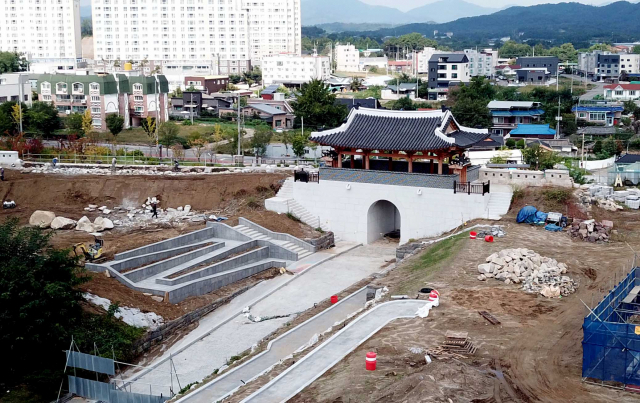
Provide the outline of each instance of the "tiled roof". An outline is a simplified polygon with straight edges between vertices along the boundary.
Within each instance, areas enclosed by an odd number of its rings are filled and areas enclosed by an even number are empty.
[[[269,105],[253,103],[247,105],[247,106],[267,114],[274,115],[285,114],[286,112],[282,110],[276,108]]]
[[[633,163],[640,162],[640,155],[632,154],[626,154],[622,156],[615,162],[618,163],[625,164],[629,164]]]
[[[261,94],[272,94],[276,92],[279,87],[279,84],[274,84],[267,86],[263,91],[262,89]]]
[[[522,108],[532,108],[538,105],[538,102],[524,101],[499,101],[493,100],[488,103],[487,107],[490,109],[501,109]]]
[[[640,90],[640,84],[612,84],[608,85],[605,85],[604,88],[607,89],[615,90],[619,87],[623,89],[624,90]]]
[[[429,60],[431,62],[437,62],[442,58],[447,59],[442,62],[445,63],[463,63],[468,62],[468,57],[464,54],[457,53],[453,53],[449,54],[433,54]]]
[[[620,111],[620,112],[624,111],[624,107],[622,106],[576,106],[572,107],[572,112],[577,112],[575,111],[582,112],[615,112]]]
[[[491,111],[491,115],[494,116],[538,116],[544,114],[544,110],[540,109],[532,109],[530,110],[495,110]]]
[[[466,128],[456,124],[460,129],[448,134],[443,134],[443,130],[451,120],[455,121],[450,111],[392,111],[360,108],[353,109],[349,115],[347,122],[338,128],[325,131],[312,133],[311,140],[322,145],[346,148],[377,150],[419,151],[445,149],[456,146],[465,148],[489,136],[487,129],[476,129]]]
[[[549,124],[518,124],[516,129],[511,130],[510,133],[512,135],[555,135],[556,131],[550,128]]]

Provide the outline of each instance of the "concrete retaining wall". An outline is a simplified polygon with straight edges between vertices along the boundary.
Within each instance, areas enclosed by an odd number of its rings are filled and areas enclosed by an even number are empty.
[[[269,257],[269,251],[268,247],[261,247],[261,248],[245,253],[201,269],[193,272],[184,274],[175,278],[170,279],[168,278],[156,279],[157,283],[171,286],[180,284],[206,277],[214,274],[223,273],[243,265],[246,265],[252,262],[258,261]]]
[[[213,237],[226,239],[240,241],[251,241],[252,238],[231,227],[226,224],[221,223],[217,222],[206,222],[207,229],[212,228],[213,232]]]
[[[261,272],[272,267],[284,267],[286,263],[284,261],[273,260],[259,263],[245,267],[214,275],[188,283],[181,287],[172,290],[165,293],[165,299],[172,303],[177,303],[193,295],[202,295],[210,292],[250,276]]]
[[[208,227],[203,229],[169,239],[124,252],[115,255],[114,260],[122,260],[137,256],[144,255],[156,252],[163,251],[199,242],[207,239],[213,237],[214,229]]]
[[[156,252],[145,255],[142,255],[111,263],[110,266],[114,269],[120,272],[131,268],[141,266],[145,264],[167,259],[191,252],[197,252],[208,247],[215,247],[213,250],[224,247],[224,243],[214,243],[213,245],[205,246],[206,242],[207,241],[196,244],[192,244],[164,251]]]
[[[568,170],[548,170],[544,171],[492,168],[483,167],[480,171],[480,176],[479,180],[483,182],[490,180],[492,184],[514,185],[524,187],[553,186],[568,187],[572,187],[573,183]]]
[[[225,243],[215,243],[215,244],[176,256],[172,258],[160,261],[123,274],[126,278],[134,282],[138,282],[150,277],[161,273],[165,271],[180,265],[224,247]]]
[[[290,242],[299,247],[312,253],[316,251],[316,249],[313,245],[302,240],[289,234],[285,233],[281,233],[272,231],[261,226],[253,222],[242,217],[239,217],[239,224],[247,227],[265,235],[275,240]]]
[[[316,251],[322,250],[323,249],[327,249],[335,245],[334,233],[330,231],[324,234],[320,237],[316,238],[305,238],[304,240],[314,246]]]

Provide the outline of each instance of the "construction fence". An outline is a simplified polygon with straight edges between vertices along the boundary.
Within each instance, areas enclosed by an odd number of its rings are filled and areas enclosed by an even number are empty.
[[[631,270],[603,299],[584,319],[583,328],[583,356],[582,375],[583,381],[609,386],[624,388],[635,386],[640,386],[640,303],[635,302],[640,291],[640,268],[634,266]]]

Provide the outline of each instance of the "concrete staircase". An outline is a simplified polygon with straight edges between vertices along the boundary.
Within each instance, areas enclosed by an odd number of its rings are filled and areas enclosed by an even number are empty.
[[[489,195],[490,199],[487,208],[487,213],[486,218],[493,220],[497,220],[501,219],[503,215],[507,214],[510,207],[512,195],[512,190],[509,188],[501,188],[494,190],[493,185],[491,191]]]
[[[289,176],[285,181],[275,197],[286,199],[289,212],[290,213],[304,223],[314,228],[320,227],[323,231],[330,231],[329,227],[326,223],[322,223],[320,219],[312,214],[296,201],[293,197],[293,178]]]
[[[272,242],[289,250],[298,254],[298,260],[302,259],[312,254],[313,252],[308,251],[296,245],[291,242],[279,241],[272,238],[263,233],[243,225],[238,225],[233,228],[246,235],[256,240],[261,240],[268,241]]]

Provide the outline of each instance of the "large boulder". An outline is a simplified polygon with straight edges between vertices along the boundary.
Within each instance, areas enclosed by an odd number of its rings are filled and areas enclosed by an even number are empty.
[[[75,229],[79,231],[83,231],[91,233],[96,231],[96,230],[93,224],[88,217],[84,216],[77,222]]]
[[[36,210],[31,216],[29,220],[29,224],[33,226],[37,226],[41,228],[46,228],[50,227],[51,223],[56,218],[55,213],[48,211]]]
[[[60,229],[64,230],[73,229],[76,227],[77,222],[74,220],[67,218],[58,216],[54,218],[50,225],[52,229]]]
[[[113,223],[110,219],[103,217],[97,217],[94,221],[93,225],[96,231],[102,231],[106,229],[111,229],[115,228]]]

